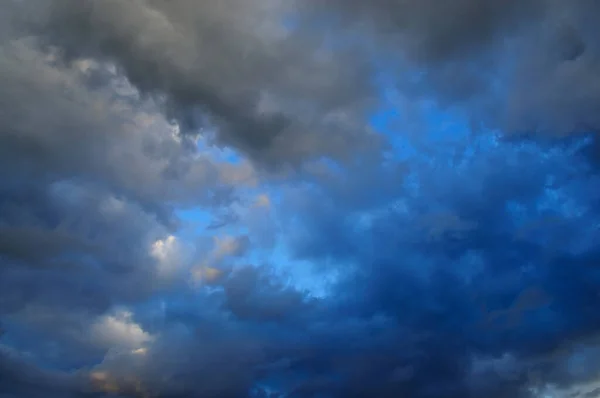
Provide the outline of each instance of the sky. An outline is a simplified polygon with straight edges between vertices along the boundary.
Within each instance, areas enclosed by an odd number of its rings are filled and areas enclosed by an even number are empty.
[[[600,4],[592,0],[452,0],[327,0],[4,0],[0,2],[0,398],[593,398],[600,395],[600,148],[597,133],[600,126]]]

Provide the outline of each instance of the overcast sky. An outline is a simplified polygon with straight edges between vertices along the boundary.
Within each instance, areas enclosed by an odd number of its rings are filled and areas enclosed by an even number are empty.
[[[600,145],[596,136],[600,123],[600,3],[591,0],[0,0],[0,398],[592,398],[600,395]]]

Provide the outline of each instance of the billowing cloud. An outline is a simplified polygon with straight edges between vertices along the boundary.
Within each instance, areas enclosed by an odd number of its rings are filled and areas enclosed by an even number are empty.
[[[343,29],[347,36],[368,35],[378,48],[397,63],[392,68],[393,79],[409,96],[416,95],[420,98],[432,96],[446,106],[457,106],[467,113],[475,126],[498,128],[508,133],[528,133],[561,134],[596,132],[599,124],[595,111],[599,97],[597,68],[599,49],[596,40],[598,29],[593,17],[599,13],[598,5],[590,1],[567,2],[548,0],[505,1],[500,3],[490,0],[461,0],[443,4],[433,1],[339,1],[326,2],[312,1],[304,2],[309,19],[325,11],[333,23],[325,26]]]
[[[595,136],[597,121],[597,6],[593,2],[457,0],[450,5],[431,1],[137,0],[6,0],[0,4],[0,397],[171,397],[176,398],[345,397],[592,397],[598,388],[600,245],[600,191]]]
[[[45,44],[59,47],[69,61],[91,56],[114,63],[142,93],[160,97],[169,117],[176,118],[184,131],[197,133],[199,129],[215,131],[217,142],[241,148],[262,163],[295,163],[302,158],[318,156],[323,153],[339,157],[348,149],[371,145],[375,137],[368,138],[363,135],[366,104],[374,99],[373,92],[369,96],[369,82],[362,77],[369,66],[368,60],[360,62],[351,54],[343,55],[329,48],[321,35],[293,34],[294,3],[276,0],[269,0],[250,3],[237,0],[222,2],[177,1],[177,5],[167,1],[82,1],[57,0],[48,2],[30,1],[14,14],[26,20],[24,34],[40,34]]]

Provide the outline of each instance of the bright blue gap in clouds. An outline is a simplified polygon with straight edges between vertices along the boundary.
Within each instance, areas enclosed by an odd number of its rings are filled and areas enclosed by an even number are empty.
[[[182,227],[178,233],[180,237],[187,240],[191,240],[203,234],[206,228],[210,224],[213,217],[210,212],[201,208],[193,208],[191,209],[176,209],[175,214],[183,223]]]
[[[374,82],[380,91],[382,105],[381,109],[373,114],[370,119],[371,125],[375,131],[385,136],[392,147],[392,153],[388,154],[388,160],[404,161],[416,157],[431,156],[441,151],[452,154],[459,150],[463,153],[473,149],[468,138],[472,135],[468,121],[465,117],[454,110],[440,108],[435,101],[417,97],[405,98],[398,89],[392,74],[385,73],[385,67]]]
[[[219,224],[219,218],[223,214],[204,208],[196,207],[190,208],[180,208],[175,210],[175,214],[184,224],[182,229],[178,235],[184,238],[189,239],[209,233],[211,233],[210,226]],[[216,162],[228,163],[234,165],[240,164],[244,158],[235,151],[226,147],[220,147],[207,143],[204,139],[200,139],[197,144],[197,149],[199,154],[208,156]],[[228,228],[224,223],[223,228]]]
[[[323,279],[312,276],[311,265],[305,262],[293,260],[285,244],[285,240],[277,237],[275,241],[275,246],[266,250],[260,248],[256,249],[251,248],[242,259],[232,259],[230,263],[241,263],[272,266],[275,272],[286,274],[292,279],[291,283],[298,288],[308,290],[315,295],[320,296],[324,294]],[[235,221],[219,225],[219,220],[222,215],[221,210],[193,207],[195,208],[176,209],[175,214],[184,224],[176,236],[188,243],[193,243],[195,239],[217,237],[226,235],[237,236],[249,233],[246,225],[238,225]],[[208,155],[214,160],[238,165],[243,160],[243,156],[230,148],[214,146],[201,139],[197,145],[199,153]],[[281,200],[281,195],[276,187],[264,186],[258,188],[259,192],[268,194],[274,214],[278,211],[278,206]],[[175,298],[163,298],[153,303],[150,307],[154,307],[158,302],[170,304],[174,302]],[[326,162],[329,166],[341,172],[338,166],[333,162]],[[251,240],[260,240],[260,236],[250,236]],[[252,212],[251,206],[247,211]],[[214,224],[216,228],[209,228]],[[264,223],[271,222],[265,219]],[[193,312],[193,308],[188,309]]]
[[[400,134],[396,131],[400,117],[398,112],[393,109],[387,109],[375,113],[370,120],[371,125],[375,131],[386,136],[392,146],[392,154],[390,154],[390,160],[406,160],[417,154],[416,150],[411,143],[409,139]]]
[[[222,148],[220,151],[220,155],[222,160],[229,163],[233,164],[237,164],[241,163],[242,159],[242,158],[239,154],[232,150],[228,148]]]
[[[218,161],[222,161],[227,162],[234,164],[239,164],[243,158],[238,153],[230,148],[223,146],[218,146],[207,143],[204,139],[200,139],[197,144],[197,149],[200,153],[204,154],[208,154],[214,159]]]

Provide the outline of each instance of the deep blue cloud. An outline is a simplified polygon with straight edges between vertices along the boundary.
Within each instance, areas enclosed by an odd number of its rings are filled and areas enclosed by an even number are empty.
[[[600,388],[600,289],[600,174],[597,136],[598,74],[597,5],[587,2],[458,0],[451,8],[431,1],[341,1],[225,0],[218,2],[191,0],[8,0],[0,5],[0,397],[321,398],[403,397],[418,398],[500,398],[593,397]]]

